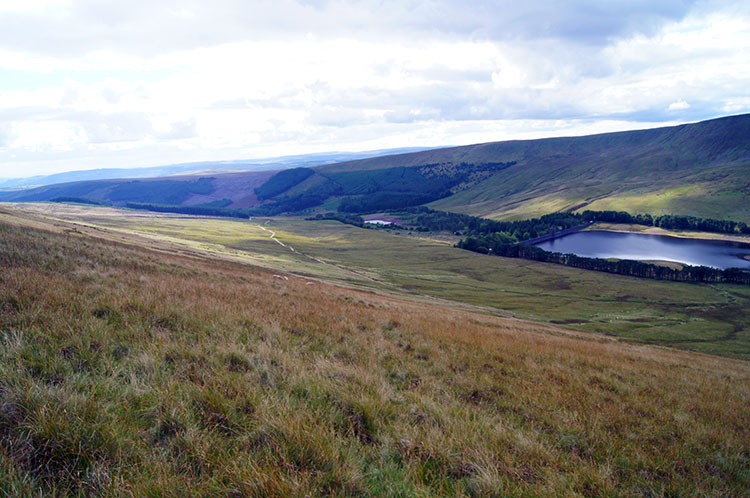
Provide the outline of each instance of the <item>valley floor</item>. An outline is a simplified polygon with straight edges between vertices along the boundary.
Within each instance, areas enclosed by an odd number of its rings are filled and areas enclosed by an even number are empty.
[[[455,308],[472,309],[495,315],[539,322],[577,331],[591,332],[638,342],[750,359],[750,286],[664,282],[601,273],[530,261],[487,256],[453,248],[449,242],[414,233],[362,229],[332,221],[310,221],[288,218],[267,218],[248,220],[206,218],[55,204],[5,204],[14,210],[65,222],[74,222],[79,229],[117,240],[132,240],[168,251],[224,258],[357,288],[372,290],[424,302],[438,302]]]

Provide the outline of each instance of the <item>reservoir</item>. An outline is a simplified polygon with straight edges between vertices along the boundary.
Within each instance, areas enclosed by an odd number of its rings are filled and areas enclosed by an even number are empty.
[[[689,239],[658,235],[596,231],[581,231],[534,245],[548,251],[563,253],[570,253],[585,257],[625,259],[645,261],[654,260],[677,262],[697,266],[708,266],[723,269],[732,267],[746,269],[750,269],[750,260],[743,258],[750,258],[750,244],[726,241],[718,241],[698,239]]]

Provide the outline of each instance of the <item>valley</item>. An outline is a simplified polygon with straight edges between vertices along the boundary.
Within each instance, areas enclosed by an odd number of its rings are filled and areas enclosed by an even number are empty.
[[[0,205],[0,483],[6,495],[75,495],[286,496],[291,495],[488,496],[565,495],[569,496],[721,494],[740,497],[746,489],[750,372],[747,361],[627,342],[595,332],[602,326],[619,335],[643,325],[647,336],[720,354],[747,357],[745,331],[726,341],[732,325],[723,319],[745,320],[747,288],[647,281],[476,254],[423,238],[298,219],[238,220],[156,215],[74,205]],[[557,317],[558,326],[503,315]],[[314,254],[336,265],[319,265],[299,253]],[[296,251],[274,242],[262,226]],[[574,331],[594,324],[593,334]]]
[[[698,284],[656,281],[608,274],[531,261],[488,256],[454,248],[449,240],[431,238],[427,235],[366,230],[332,221],[309,221],[298,218],[255,218],[251,220],[194,217],[56,204],[24,204],[12,208],[38,215],[108,230],[109,237],[138,237],[166,244],[165,250],[197,250],[213,256],[251,263],[277,271],[423,301],[437,299],[452,307],[468,307],[495,315],[543,322],[577,331],[591,332],[640,342],[750,359],[750,287],[726,284]],[[274,241],[265,229],[274,231]]]
[[[683,243],[746,243],[749,238],[747,115],[669,128],[571,138],[496,143],[415,152],[312,167],[143,179],[85,181],[0,193],[0,491],[6,495],[85,496],[623,496],[742,495],[748,487],[748,426],[750,391],[750,286],[742,270],[720,270],[666,261],[588,258],[545,252],[527,242],[541,236],[559,245],[558,234],[656,237]],[[627,209],[631,212],[595,211],[591,208]]]
[[[86,0],[0,1],[0,498],[750,498],[750,5],[747,0],[646,2],[462,2],[458,0],[101,2]]]

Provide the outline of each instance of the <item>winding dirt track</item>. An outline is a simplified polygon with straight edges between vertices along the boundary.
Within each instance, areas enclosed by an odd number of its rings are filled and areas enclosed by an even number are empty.
[[[259,224],[256,224],[256,226],[265,231],[270,233],[270,239],[273,240],[282,246],[288,249],[293,252],[297,253],[297,251],[291,246],[289,246],[282,242],[277,238],[276,239],[276,234],[274,231],[270,230]],[[298,253],[301,254],[303,253]]]
[[[257,223],[256,226],[270,234],[270,239],[281,245],[283,247],[288,249],[292,252],[303,256],[319,263],[352,273],[363,279],[393,288],[397,288],[397,287],[388,283],[374,279],[357,271],[325,261],[314,256],[297,251],[290,245],[284,243],[277,238],[275,232]],[[268,224],[267,220],[266,224]]]

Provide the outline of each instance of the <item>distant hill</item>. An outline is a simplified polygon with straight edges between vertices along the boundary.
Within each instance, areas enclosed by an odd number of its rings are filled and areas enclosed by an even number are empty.
[[[244,208],[259,204],[253,192],[277,172],[275,171],[259,171],[207,176],[190,176],[135,179],[100,180],[65,183],[11,192],[0,192],[0,201],[23,202],[36,202],[63,199],[67,201],[74,200],[89,200],[116,205],[124,205],[129,202],[169,205],[204,206],[233,208]]]
[[[6,190],[15,189],[22,189],[66,183],[95,180],[118,179],[143,179],[178,175],[217,174],[235,171],[266,171],[297,167],[307,167],[384,155],[425,150],[425,148],[412,147],[361,152],[331,152],[278,157],[252,160],[217,161],[195,162],[152,167],[134,168],[105,168],[64,172],[50,175],[8,179],[0,178],[0,189]]]
[[[478,166],[489,162],[514,163],[451,195],[430,203],[434,208],[500,219],[525,218],[551,212],[581,209],[613,209],[646,212],[654,214],[670,213],[750,220],[750,115],[740,115],[691,124],[646,130],[602,134],[580,137],[498,142],[450,148],[336,164],[314,168],[321,175],[329,177],[342,172],[383,170],[394,167],[418,168],[428,164],[456,165],[462,163]]]
[[[499,219],[527,218],[552,212],[585,209],[611,209],[658,214],[669,213],[750,221],[750,114],[679,126],[577,137],[498,142],[385,156],[320,166],[310,170],[286,171],[271,178],[259,191],[266,205],[292,210],[316,207],[352,212],[362,212],[424,204],[439,209]]]
[[[290,156],[250,161],[222,161],[189,163],[148,168],[83,170],[14,180],[0,180],[0,189],[8,189],[0,192],[0,201],[26,202],[47,201],[60,198],[74,198],[87,199],[120,205],[130,202],[189,205],[205,205],[215,207],[244,208],[259,204],[254,191],[278,171],[289,168],[307,167],[392,153],[409,152],[425,148],[402,148],[385,150],[360,152],[336,152]]]
[[[142,187],[153,193],[153,199],[139,202],[165,203],[169,200],[188,205],[204,204],[237,207],[259,206],[267,214],[305,210],[338,210],[348,212],[362,212],[424,204],[433,208],[499,219],[522,219],[552,212],[586,209],[611,209],[656,214],[668,213],[750,221],[750,115],[745,114],[672,127],[574,137],[498,142],[387,155],[312,167],[294,168],[275,173],[245,173],[234,176],[215,175],[210,180],[193,178],[161,180],[181,183],[180,187],[170,183],[149,186],[144,182],[127,186],[101,184],[97,186],[73,184],[1,197],[10,200],[45,200],[64,195],[89,196],[116,202],[130,201],[148,196],[138,192]],[[160,188],[169,193],[170,199],[159,193]]]

